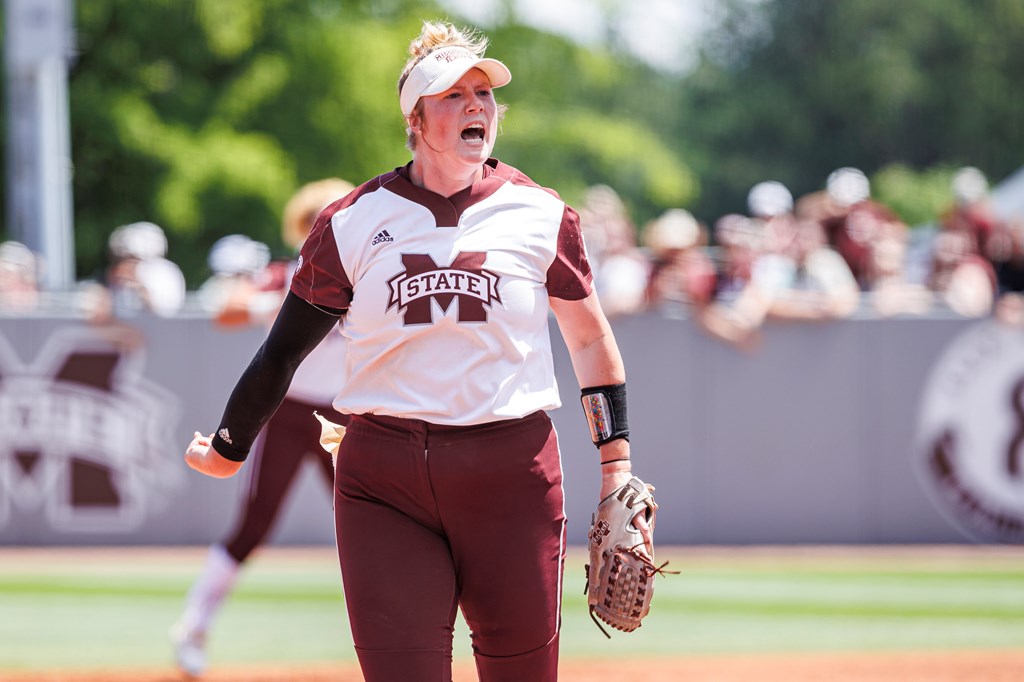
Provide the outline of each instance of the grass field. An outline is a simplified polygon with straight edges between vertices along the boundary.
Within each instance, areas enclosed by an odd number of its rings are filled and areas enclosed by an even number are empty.
[[[1024,549],[981,547],[855,548],[804,548],[662,548],[658,554],[683,574],[658,579],[653,611],[639,632],[606,640],[589,619],[583,595],[583,555],[578,549],[570,554],[563,600],[562,661],[614,658],[633,653],[656,659],[774,655],[974,651],[1024,651]],[[205,548],[37,549],[0,548],[0,678],[18,671],[169,667],[170,659],[167,630],[178,614],[187,589],[203,561]],[[211,666],[354,663],[333,548],[265,549],[250,562],[215,627],[209,643]],[[460,621],[456,635],[456,662],[470,659],[466,626]]]

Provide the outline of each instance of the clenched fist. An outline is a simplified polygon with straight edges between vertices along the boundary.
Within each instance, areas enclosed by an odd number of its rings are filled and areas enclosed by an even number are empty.
[[[189,467],[206,475],[217,478],[227,478],[238,472],[244,463],[227,459],[217,452],[212,446],[212,436],[203,436],[198,430],[185,452],[185,460]]]

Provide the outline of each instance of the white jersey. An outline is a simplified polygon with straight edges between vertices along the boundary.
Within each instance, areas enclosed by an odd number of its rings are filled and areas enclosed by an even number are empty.
[[[336,326],[304,359],[296,369],[286,394],[287,398],[305,403],[319,406],[332,404],[343,381],[345,342]],[[285,291],[290,288],[291,274],[295,268],[293,264],[285,270],[270,274],[271,281],[275,281],[274,274],[284,275],[284,282],[280,285]]]
[[[344,377],[333,407],[344,413],[369,413],[419,419],[438,424],[469,425],[513,418],[560,406],[548,330],[549,296],[577,301],[591,294],[591,274],[576,213],[552,191],[539,187],[516,169],[491,159],[485,164],[483,180],[447,198],[414,185],[408,178],[408,166],[375,178],[325,209],[305,242],[290,290],[313,305],[347,310],[340,329],[346,343]]]
[[[344,381],[344,361],[346,350],[344,339],[336,327],[306,357],[296,370],[286,395],[291,399],[314,405],[330,405]]]

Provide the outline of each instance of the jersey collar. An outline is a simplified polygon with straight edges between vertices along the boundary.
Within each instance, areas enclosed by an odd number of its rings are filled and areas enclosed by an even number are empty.
[[[411,182],[410,177],[411,162],[394,170],[395,178],[384,186],[397,195],[421,205],[430,210],[435,220],[435,227],[457,227],[462,214],[470,207],[488,198],[512,177],[515,170],[494,158],[489,158],[483,165],[483,176],[481,180],[447,197],[418,186]]]

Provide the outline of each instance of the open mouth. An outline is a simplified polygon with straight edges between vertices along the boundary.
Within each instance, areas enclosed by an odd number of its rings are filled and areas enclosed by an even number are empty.
[[[461,138],[466,141],[477,142],[477,141],[482,142],[485,136],[485,131],[483,125],[475,122],[463,130],[461,134]]]

